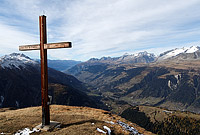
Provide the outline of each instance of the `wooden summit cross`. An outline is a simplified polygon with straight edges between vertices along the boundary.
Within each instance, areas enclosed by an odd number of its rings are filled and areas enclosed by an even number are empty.
[[[47,40],[46,23],[46,16],[42,15],[43,16],[39,16],[40,35],[40,44],[32,45],[19,46],[19,50],[21,51],[36,50],[40,50],[41,64],[41,90],[42,114],[42,126],[49,125],[50,125],[50,114],[48,100],[48,75],[47,58],[47,49],[65,48],[70,48],[72,47],[72,43],[70,42],[52,43],[47,44]]]

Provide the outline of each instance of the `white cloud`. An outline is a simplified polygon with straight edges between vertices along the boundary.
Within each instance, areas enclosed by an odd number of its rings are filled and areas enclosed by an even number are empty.
[[[105,50],[106,55],[106,49],[110,50],[110,49],[114,48],[110,55],[115,52],[119,52],[121,50],[130,50],[133,52],[134,49],[154,47],[153,45],[157,44],[158,47],[162,46],[156,43],[157,41],[161,42],[169,42],[170,38],[174,43],[174,39],[179,41],[183,38],[187,37],[191,33],[181,33],[182,30],[177,30],[180,25],[185,25],[191,21],[186,19],[192,19],[195,17],[197,17],[196,14],[190,14],[196,11],[187,8],[197,7],[195,5],[200,3],[197,1],[179,1],[181,0],[164,2],[162,1],[139,1],[126,0],[124,1],[120,0],[116,0],[111,2],[105,1],[96,2],[87,1],[83,1],[77,4],[72,5],[71,7],[67,8],[66,12],[68,13],[66,20],[68,23],[61,28],[65,36],[62,38],[71,39],[77,47],[75,48],[74,55],[79,54],[83,54],[84,56],[89,58],[91,55],[99,57],[98,52],[103,55],[101,51]],[[193,29],[192,33],[200,33]],[[163,38],[162,40],[158,38]],[[186,16],[187,14],[191,15]]]
[[[6,25],[1,22],[0,23],[0,30],[1,28],[0,36],[0,40],[1,40],[0,44],[1,48],[0,50],[0,54],[4,54],[11,53],[19,51],[18,50],[19,45],[30,44],[37,43],[38,41],[37,37],[33,35],[26,33],[23,32],[19,30],[14,27]]]
[[[83,0],[85,1],[77,0],[72,1],[66,0],[28,0],[30,1],[22,0],[9,0],[9,6],[13,8],[14,13],[6,12],[5,8],[1,11],[8,15],[13,14],[27,20],[27,22],[23,22],[27,27],[26,29],[22,29],[22,21],[15,19],[15,20],[19,29],[3,27],[11,30],[19,32],[21,28],[24,33],[20,35],[28,35],[27,39],[31,38],[33,33],[30,31],[34,31],[34,34],[38,34],[35,30],[38,26],[38,17],[45,9],[48,21],[48,42],[73,41],[73,49],[59,49],[54,51],[50,50],[48,56],[52,58],[63,59],[69,59],[86,60],[92,57],[112,56],[121,55],[127,52],[129,53],[147,50],[152,50],[153,53],[160,48],[164,49],[173,48],[182,44],[199,41],[200,33],[200,8],[199,10],[200,0],[170,0],[166,1],[154,0],[108,0]],[[31,39],[32,43],[36,39]],[[8,44],[11,42],[4,41]],[[22,36],[18,38],[21,40]]]

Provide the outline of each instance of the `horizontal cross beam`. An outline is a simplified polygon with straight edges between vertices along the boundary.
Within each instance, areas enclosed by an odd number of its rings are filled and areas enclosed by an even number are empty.
[[[58,43],[52,43],[44,44],[44,49],[49,49],[64,48],[71,48],[72,47],[72,43],[70,42],[62,42]],[[36,50],[40,50],[40,44],[35,44],[37,45],[29,45],[19,46],[19,50],[21,51]]]

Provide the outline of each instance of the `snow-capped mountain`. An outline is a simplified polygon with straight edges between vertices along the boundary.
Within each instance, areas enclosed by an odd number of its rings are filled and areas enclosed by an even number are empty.
[[[0,107],[14,107],[21,108],[31,106],[37,106],[41,104],[41,82],[40,77],[41,79],[40,65],[39,63],[31,59],[23,54],[16,53],[12,53],[12,54],[4,56],[0,58]],[[74,77],[55,70],[51,68],[48,68],[48,76],[49,94],[52,95],[52,102],[59,104],[77,105],[86,106],[96,106],[96,101],[94,101],[83,92],[87,90],[83,84],[78,80]]]
[[[13,54],[6,55],[0,58],[0,66],[5,69],[6,68],[11,68],[9,69],[15,68],[19,68],[17,69],[23,68],[27,65],[33,65],[38,64],[37,62],[31,59],[27,56],[23,55],[25,54],[17,53],[11,53]]]
[[[189,59],[187,58],[192,59],[192,58],[195,59],[199,57],[200,49],[200,47],[196,46],[192,46],[190,47],[176,48],[177,49],[170,50],[165,52],[159,55],[161,56],[158,57],[158,61],[169,59],[174,58],[178,58]]]
[[[103,57],[99,59],[93,58],[87,61],[87,63],[103,63],[116,64],[120,64],[118,63],[123,64],[138,63],[149,63],[154,61],[156,57],[155,56],[154,54],[146,52],[145,50],[144,52],[140,52],[135,54],[128,55],[130,54],[125,53],[123,56],[111,58],[112,57]]]
[[[126,53],[122,56],[118,57],[111,58],[113,57],[103,57],[99,59],[95,58],[92,58],[85,63],[93,63],[91,64],[98,63],[115,64],[125,64],[142,63],[151,63],[156,61],[156,59],[159,61],[171,59],[190,59],[188,60],[195,59],[200,59],[200,47],[196,46],[192,46],[190,47],[186,47],[173,49],[160,54],[157,58],[153,53],[150,53],[146,52],[146,51],[133,54],[130,54]]]
[[[140,52],[135,54],[130,55],[126,54],[118,58],[120,59],[116,60],[123,63],[124,62],[139,63],[149,63],[154,61],[155,59],[155,55],[151,53],[149,53],[145,51],[144,52]]]
[[[91,58],[91,59],[85,62],[83,62],[74,66],[66,71],[65,73],[69,74],[74,75],[84,70],[90,70],[90,72],[94,73],[101,72],[99,71],[104,70],[104,66],[111,65],[128,64],[149,63],[154,62],[156,59],[155,55],[151,53],[149,53],[145,51],[146,52],[141,52],[136,54],[132,54],[130,55],[126,53],[123,56],[119,57],[113,57],[115,58],[109,57],[103,57],[99,59],[95,58]],[[91,67],[93,68],[90,68]]]

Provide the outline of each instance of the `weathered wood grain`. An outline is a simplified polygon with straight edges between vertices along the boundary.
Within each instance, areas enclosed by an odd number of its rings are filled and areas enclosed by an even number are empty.
[[[64,48],[71,48],[72,47],[72,43],[70,42],[61,42],[57,43],[52,43],[44,44],[44,49],[49,49]],[[19,50],[22,51],[36,50],[40,50],[40,44],[35,44],[37,45],[29,45],[19,46]]]

